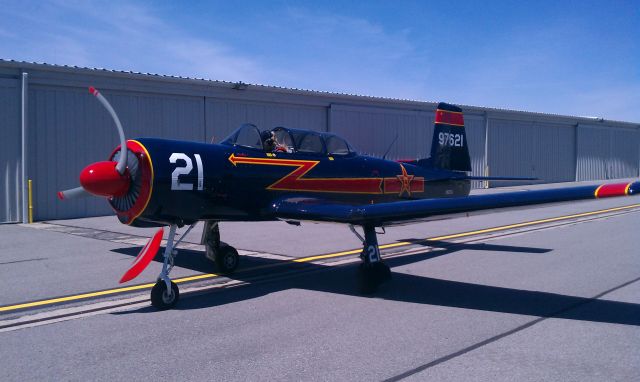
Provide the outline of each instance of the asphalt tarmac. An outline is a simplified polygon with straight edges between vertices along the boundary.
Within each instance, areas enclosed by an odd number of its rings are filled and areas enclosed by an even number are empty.
[[[222,223],[222,240],[242,250],[242,270],[230,279],[212,275],[180,284],[183,297],[175,310],[159,312],[149,308],[147,283],[153,283],[162,265],[156,261],[137,279],[124,286],[144,284],[137,290],[74,299],[78,294],[118,289],[117,281],[152,231],[121,226],[113,216],[0,227],[0,380],[330,380],[556,381],[640,380],[640,235],[640,197],[627,197],[548,206],[390,228],[379,237],[382,244],[391,244],[382,252],[393,272],[393,279],[370,298],[358,295],[355,281],[356,257],[339,253],[358,248],[360,244],[344,225],[304,224],[299,228],[282,223]],[[172,278],[215,273],[215,267],[203,258],[199,227],[186,237]],[[18,303],[45,301],[35,307],[15,308]],[[52,302],[52,297],[71,296],[71,300]],[[439,236],[438,241],[420,241]],[[317,260],[308,256],[328,255]]]

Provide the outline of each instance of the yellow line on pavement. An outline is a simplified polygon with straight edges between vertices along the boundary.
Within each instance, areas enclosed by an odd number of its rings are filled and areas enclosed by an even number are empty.
[[[425,241],[438,241],[469,236],[506,230],[515,228],[519,228],[534,225],[571,219],[624,210],[640,207],[640,204],[625,206],[589,212],[544,219],[484,229],[430,238],[425,239]],[[294,262],[305,262],[342,256],[361,253],[361,249],[341,252],[295,259]],[[381,249],[386,249],[407,246],[416,243],[403,241],[378,246]]]
[[[560,221],[612,212],[622,211],[640,207],[640,203],[631,205],[600,210],[532,221],[478,230],[443,236],[428,238],[424,241],[437,241],[471,236],[480,234],[489,233],[547,223]],[[153,283],[138,285],[93,292],[74,295],[50,299],[5,306],[0,306],[0,312],[4,312],[34,307],[50,305],[63,302],[67,302],[87,299],[95,297],[119,294],[132,291],[149,289],[153,287]],[[292,262],[304,263],[322,259],[334,258],[348,255],[359,254],[361,249],[345,251],[322,255],[306,257],[292,260]],[[208,273],[174,279],[173,281],[178,284],[192,281],[208,279],[219,277],[219,274]],[[381,245],[379,249],[387,249],[408,246],[416,243],[403,241],[389,244]]]
[[[51,299],[13,305],[0,307],[0,312],[8,311],[39,306],[55,304],[55,303],[66,302],[114,294],[137,290],[147,289],[153,287],[154,284],[143,284],[134,286],[100,291],[75,295]]]

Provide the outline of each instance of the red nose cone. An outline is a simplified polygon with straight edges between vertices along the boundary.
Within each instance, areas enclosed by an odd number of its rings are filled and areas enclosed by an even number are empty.
[[[90,193],[99,196],[122,196],[126,194],[129,188],[130,182],[130,177],[127,169],[122,176],[115,169],[117,162],[110,161],[92,163],[81,171],[80,176],[80,182],[83,188]]]

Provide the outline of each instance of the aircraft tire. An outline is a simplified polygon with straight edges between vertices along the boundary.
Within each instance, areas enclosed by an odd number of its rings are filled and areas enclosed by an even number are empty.
[[[232,247],[227,245],[222,245],[215,253],[215,262],[219,273],[226,274],[230,274],[234,272],[238,266],[239,262],[239,255],[236,249]]]
[[[171,284],[172,292],[169,296],[166,292],[167,290],[166,283],[162,280],[158,280],[154,286],[151,291],[151,303],[156,309],[163,310],[170,309],[174,307],[177,303],[179,299],[179,288],[172,280]]]

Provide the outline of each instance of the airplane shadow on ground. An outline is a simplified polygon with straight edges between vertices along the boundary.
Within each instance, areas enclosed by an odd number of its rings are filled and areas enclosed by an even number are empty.
[[[302,289],[370,298],[504,313],[640,326],[640,304],[604,300],[551,293],[492,286],[440,279],[394,272],[392,268],[446,255],[462,250],[484,250],[542,254],[551,249],[483,244],[465,244],[416,240],[408,241],[435,248],[431,250],[384,260],[392,269],[392,280],[382,285],[376,294],[364,296],[358,293],[356,278],[357,263],[336,267],[307,263],[294,263],[286,261],[248,257],[242,257],[240,268],[230,279],[250,282],[247,286],[225,289],[216,289],[182,298],[174,309],[184,310],[208,308],[251,299],[289,289]],[[215,272],[213,264],[204,257],[203,252],[181,249],[175,265],[199,272]],[[123,248],[114,251],[136,257],[139,248]],[[120,314],[155,312],[154,308],[146,307],[137,310],[113,313]],[[163,258],[159,255],[153,260],[161,262]]]

